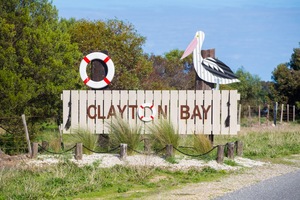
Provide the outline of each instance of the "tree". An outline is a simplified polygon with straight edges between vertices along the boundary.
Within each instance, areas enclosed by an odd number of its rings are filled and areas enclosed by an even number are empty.
[[[129,23],[127,24],[122,21],[116,20],[109,20],[105,22],[101,21],[93,21],[82,20],[71,23],[69,31],[72,37],[72,42],[77,43],[81,52],[85,55],[94,51],[100,51],[107,50],[109,55],[113,61],[115,66],[115,75],[113,80],[109,87],[111,89],[142,89],[144,80],[149,76],[152,71],[152,65],[143,54],[142,47],[145,41],[144,37],[138,35],[133,25]]]
[[[260,78],[256,75],[252,75],[243,68],[239,68],[236,73],[235,73],[238,78],[240,81],[239,83],[235,83],[231,84],[231,88],[237,89],[241,96],[241,104],[258,105],[262,103],[265,103],[266,99],[265,97],[266,95],[265,91],[263,90]]]
[[[194,89],[195,79],[195,73],[192,67],[191,60],[186,61],[186,58],[183,62],[180,58],[183,52],[177,49],[174,49],[164,54],[164,56],[158,56],[152,55],[148,57],[148,60],[152,62],[154,70],[148,80],[148,85],[150,85],[156,89],[184,89],[182,90],[190,89]],[[153,83],[152,80],[156,80]]]
[[[74,89],[78,88],[79,78],[76,78],[78,73],[75,64],[80,58],[80,53],[78,52],[77,45],[70,42],[70,36],[67,32],[67,24],[58,20],[57,10],[46,0],[16,0],[6,1],[0,0],[0,72],[1,70],[0,82],[3,83],[0,89],[0,116],[19,116],[24,113],[28,115],[44,117],[51,117],[61,115],[61,104],[60,95],[63,89]]]

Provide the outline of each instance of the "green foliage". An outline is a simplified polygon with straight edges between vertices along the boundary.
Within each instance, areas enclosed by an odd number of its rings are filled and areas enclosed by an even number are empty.
[[[83,149],[83,153],[87,154],[91,154],[92,152],[87,149],[94,151],[98,145],[98,135],[92,133],[88,130],[79,128],[74,130],[74,134],[72,134],[74,142],[75,143],[82,143],[83,145],[84,146],[88,148],[89,149],[84,148]]]
[[[132,127],[129,123],[120,117],[115,117],[117,118],[114,118],[111,124],[108,124],[110,137],[110,141],[113,147],[117,146],[121,143],[123,143],[127,144],[129,148],[128,151],[129,154],[132,153],[132,149],[137,150],[138,146],[139,146],[141,137],[140,136],[142,131],[141,126],[136,126]]]
[[[238,78],[241,81],[238,83],[233,83],[231,87],[235,89],[237,89],[241,96],[241,104],[258,105],[263,103],[266,101],[266,97],[267,93],[263,89],[260,78],[256,75],[252,75],[243,68],[239,68],[236,73],[235,73]]]
[[[75,79],[77,72],[77,68],[73,67],[80,55],[75,44],[70,44],[70,37],[66,30],[66,24],[58,21],[58,17],[57,12],[53,6],[45,0],[40,1],[32,0],[14,1],[1,1],[0,4],[1,9],[0,16],[0,82],[3,83],[0,87],[0,104],[4,106],[0,110],[1,116],[19,116],[24,113],[29,115],[47,117],[61,114],[60,111],[61,104],[60,95],[63,89],[75,89],[78,79]]]
[[[169,121],[165,120],[161,120],[156,122],[149,127],[153,144],[152,146],[155,148],[160,149],[164,147],[169,144],[173,145],[173,147],[178,148],[179,144],[180,135],[179,135],[177,130],[175,130],[174,126]]]
[[[109,20],[105,22],[101,21],[92,21],[82,20],[73,22],[74,20],[69,22],[69,33],[71,34],[72,42],[77,43],[81,52],[85,55],[94,51],[102,51],[107,50],[115,65],[115,72],[114,81],[109,86],[110,89],[141,89],[144,84],[144,79],[146,79],[152,71],[152,63],[147,60],[143,55],[142,46],[145,42],[145,38],[139,35],[132,24],[114,19],[115,20]]]

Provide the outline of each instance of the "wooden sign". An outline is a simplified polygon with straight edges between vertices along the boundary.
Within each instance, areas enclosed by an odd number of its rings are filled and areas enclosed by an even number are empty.
[[[148,90],[72,90],[64,90],[62,95],[63,105],[63,123],[62,125],[64,133],[72,133],[74,129],[82,128],[90,130],[92,133],[105,134],[109,132],[109,123],[118,115],[132,125],[143,126],[146,134],[147,132],[147,126],[161,119],[167,119],[178,129],[180,134],[237,134],[240,128],[238,121],[238,101],[240,97],[236,90],[223,90],[221,91],[215,90]]]

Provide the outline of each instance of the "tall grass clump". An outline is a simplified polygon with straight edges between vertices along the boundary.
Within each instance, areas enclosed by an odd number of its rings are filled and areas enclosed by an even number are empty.
[[[149,129],[151,133],[152,141],[153,142],[152,146],[157,149],[160,149],[164,147],[169,144],[174,145],[172,146],[178,149],[180,136],[178,132],[174,127],[172,123],[166,120],[161,120],[159,121],[158,121],[151,126],[150,125]]]
[[[140,134],[141,136],[142,127],[140,126],[131,126],[127,121],[123,119],[119,116],[118,116],[112,120],[111,124],[109,124],[110,142],[112,146],[116,146],[120,144],[120,143],[124,143],[127,144],[129,148],[128,151],[129,154],[133,152],[132,150],[136,150],[138,147],[140,143]]]
[[[74,133],[72,138],[75,143],[81,143],[86,147],[89,149],[84,148],[83,149],[83,153],[88,155],[92,153],[92,152],[87,149],[93,150],[93,151],[97,148],[98,144],[98,135],[92,133],[88,130],[86,129],[79,128],[74,130]]]
[[[203,134],[195,134],[194,137],[194,142],[193,146],[197,153],[202,154],[206,153],[207,152],[212,149],[212,145],[210,140]]]

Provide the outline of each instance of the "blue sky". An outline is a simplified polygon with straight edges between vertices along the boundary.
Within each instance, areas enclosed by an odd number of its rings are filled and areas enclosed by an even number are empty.
[[[133,24],[138,34],[146,37],[146,42],[143,48],[145,53],[153,53],[156,55],[161,55],[174,49],[184,50],[193,38],[196,31],[200,30],[204,31],[206,36],[203,45],[203,49],[216,48],[216,57],[225,63],[234,71],[241,67],[252,74],[257,75],[263,80],[270,81],[272,72],[279,64],[289,62],[294,48],[299,48],[300,36],[300,0],[211,0],[207,1],[201,0],[114,0],[103,1],[97,0],[53,0],[53,4],[58,9],[60,17],[67,18],[73,17],[77,19],[100,20],[104,21],[108,19],[118,19]]]

